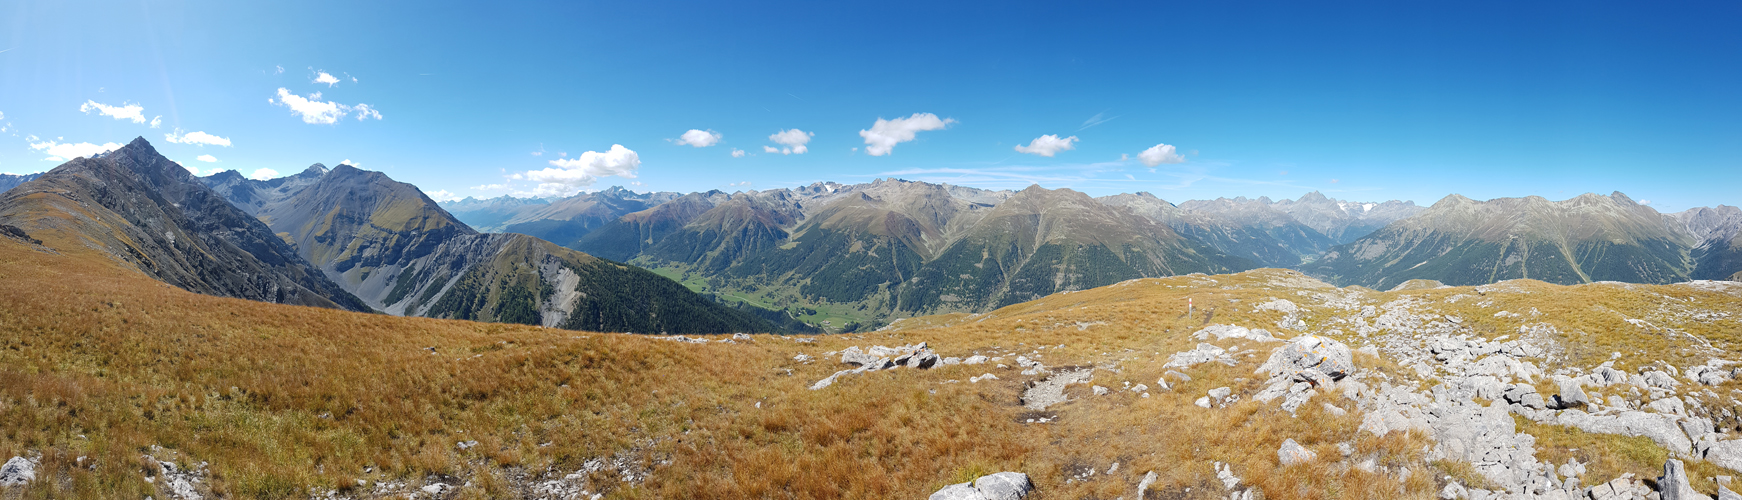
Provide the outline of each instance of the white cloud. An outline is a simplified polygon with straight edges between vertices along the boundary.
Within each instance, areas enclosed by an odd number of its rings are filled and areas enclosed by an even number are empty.
[[[200,146],[207,145],[230,147],[232,143],[230,139],[199,131],[190,132],[183,134],[180,129],[176,129],[174,133],[166,134],[165,138],[168,142],[181,144],[200,145]]]
[[[740,158],[746,156],[748,153],[743,150],[735,148],[731,150],[731,156],[735,158]]]
[[[1048,134],[1034,139],[1027,146],[1019,145],[1015,146],[1014,150],[1020,153],[1032,154],[1045,157],[1053,157],[1057,152],[1075,149],[1073,143],[1079,140],[1075,135],[1061,139],[1056,135]]]
[[[505,182],[501,184],[487,184],[476,186],[471,187],[471,189],[476,190],[502,190],[510,188]]]
[[[439,202],[452,201],[464,198],[455,194],[445,190],[433,191],[424,193],[433,200]]]
[[[944,129],[949,124],[956,123],[955,119],[940,119],[933,113],[916,113],[909,117],[886,120],[879,117],[870,130],[862,130],[858,133],[865,139],[867,153],[873,156],[883,156],[891,153],[894,146],[900,143],[914,140],[916,132]]]
[[[161,114],[152,118],[150,122],[149,127],[155,129],[160,127],[161,123]]]
[[[1176,146],[1164,144],[1158,144],[1139,153],[1138,158],[1145,166],[1154,167],[1165,163],[1169,164],[1183,163],[1186,158],[1176,153]]]
[[[200,172],[198,168],[191,166],[189,166],[181,162],[176,162],[181,165],[193,175],[199,175]]]
[[[328,84],[330,88],[341,81],[332,75],[323,71],[319,71],[317,76],[311,83],[323,83]]]
[[[282,74],[284,72],[284,68],[280,65],[275,65],[275,70],[274,75]]]
[[[74,158],[81,157],[89,158],[101,153],[119,149],[123,145],[114,143],[106,143],[102,145],[97,145],[89,143],[59,143],[53,140],[30,144],[31,149],[44,152],[51,155],[44,160],[59,161],[67,161]]]
[[[780,153],[781,149],[770,146],[763,146],[764,153]]]
[[[678,145],[689,145],[697,148],[708,147],[716,144],[723,139],[723,135],[712,130],[708,130],[690,129],[673,142]]]
[[[349,165],[355,168],[360,168],[360,162],[355,162],[347,158],[340,162],[341,165]]]
[[[195,158],[203,162],[217,162],[217,159],[211,155],[201,155]]]
[[[80,106],[80,111],[88,114],[95,109],[101,115],[110,116],[118,120],[128,120],[142,124],[147,121],[143,115],[143,107],[136,104],[125,103],[121,106],[111,106],[95,102],[94,100],[89,100]]]
[[[769,136],[770,141],[786,146],[779,151],[783,154],[803,154],[809,151],[807,145],[814,135],[814,132],[806,132],[796,129],[783,130]]]
[[[541,184],[535,192],[541,195],[567,194],[592,184],[600,177],[613,176],[628,178],[635,178],[635,172],[640,166],[638,153],[620,145],[613,145],[607,152],[586,151],[574,159],[564,159],[552,160],[547,163],[558,168],[552,168],[515,174],[510,178],[530,180]]]
[[[280,175],[277,171],[267,168],[260,168],[248,177],[255,180],[267,180],[278,177]]]
[[[353,111],[357,111],[359,120],[371,117],[380,120],[383,116],[374,108],[368,104],[346,105],[334,102],[320,101],[321,93],[317,92],[305,97],[294,94],[283,88],[278,88],[276,99],[269,98],[269,103],[286,107],[308,124],[333,124]]]

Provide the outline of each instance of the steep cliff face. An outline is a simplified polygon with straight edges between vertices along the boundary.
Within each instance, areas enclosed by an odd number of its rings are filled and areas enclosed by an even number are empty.
[[[192,177],[184,168],[162,156],[142,137],[117,150],[94,158],[76,158],[0,196],[0,219],[36,235],[39,230],[67,232],[73,238],[166,283],[199,293],[264,301],[368,311],[372,308],[329,279],[273,233],[271,229]]]

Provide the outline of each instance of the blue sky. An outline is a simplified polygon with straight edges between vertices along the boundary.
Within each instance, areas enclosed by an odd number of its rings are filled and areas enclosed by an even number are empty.
[[[1352,200],[1408,199],[1427,205],[1453,192],[1479,199],[1536,194],[1554,199],[1619,190],[1667,212],[1742,200],[1742,3],[1696,2],[1655,5],[1584,2],[1169,3],[729,2],[467,2],[101,2],[0,0],[0,172],[37,173],[61,163],[47,159],[144,136],[168,156],[194,168],[294,173],[313,163],[351,162],[445,196],[551,193],[624,185],[639,190],[772,189],[825,180],[849,183],[892,177],[994,188],[1069,187],[1096,195],[1146,190],[1171,201],[1232,196],[1296,197],[1313,190]]]

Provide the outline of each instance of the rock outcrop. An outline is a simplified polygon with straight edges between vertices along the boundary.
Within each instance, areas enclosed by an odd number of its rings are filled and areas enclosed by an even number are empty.
[[[1027,496],[1035,488],[1026,473],[1015,472],[1001,472],[976,478],[974,481],[946,486],[929,496],[929,500],[1018,500]]]

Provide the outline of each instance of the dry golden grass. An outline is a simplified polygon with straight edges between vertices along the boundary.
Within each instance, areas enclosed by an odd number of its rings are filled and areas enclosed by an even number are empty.
[[[41,253],[7,239],[0,244],[0,419],[0,456],[42,452],[41,479],[22,493],[29,498],[137,498],[158,493],[143,479],[142,455],[158,444],[190,463],[210,462],[212,493],[229,498],[305,497],[310,488],[364,496],[356,480],[419,480],[436,474],[459,478],[461,499],[521,496],[515,474],[572,473],[588,459],[624,455],[652,471],[644,483],[629,485],[600,473],[591,478],[614,498],[920,498],[945,485],[1003,469],[1030,473],[1042,498],[1130,498],[1145,471],[1161,476],[1150,496],[1225,497],[1210,463],[1221,460],[1272,498],[1429,498],[1448,471],[1419,459],[1426,436],[1358,433],[1359,416],[1332,416],[1320,403],[1354,406],[1337,395],[1320,395],[1295,416],[1249,400],[1215,411],[1191,405],[1211,388],[1229,386],[1249,396],[1261,383],[1252,372],[1270,347],[1241,340],[1215,343],[1242,348],[1241,366],[1200,365],[1170,391],[1155,388],[1168,355],[1197,344],[1188,335],[1207,323],[1274,325],[1281,313],[1253,313],[1251,306],[1275,296],[1303,300],[1269,284],[1279,271],[1145,280],[1050,297],[986,314],[914,319],[891,332],[821,337],[809,345],[766,335],[734,344],[687,344],[650,337],[351,313],[200,296],[162,285],[47,231],[39,236],[62,255]],[[1096,365],[1095,383],[1115,391],[1097,398],[1083,384],[1066,390],[1071,400],[1049,409],[1057,422],[1031,425],[1018,401],[1028,378],[991,364],[877,372],[845,377],[823,391],[806,390],[811,383],[845,367],[822,353],[854,346],[923,342],[945,356],[994,355],[1013,367],[1015,354],[1033,355],[1050,366]],[[1350,470],[1335,445],[1345,442],[1389,469],[1409,468],[1409,479]],[[1278,467],[1275,450],[1290,437],[1320,453],[1317,464]],[[1405,368],[1365,354],[1356,361],[1365,368],[1401,376]],[[1450,289],[1371,294],[1380,303],[1403,294],[1444,297]],[[993,372],[1002,380],[968,384],[968,377]],[[1149,398],[1124,389],[1126,383],[1149,385]],[[1497,331],[1517,327],[1469,315]],[[806,365],[792,360],[800,352],[820,359]],[[1596,331],[1595,324],[1562,328],[1565,332]],[[1088,482],[1072,479],[1089,468],[1097,471]],[[474,440],[481,445],[462,452],[455,443]],[[1186,315],[1186,297],[1196,300],[1196,314]]]

